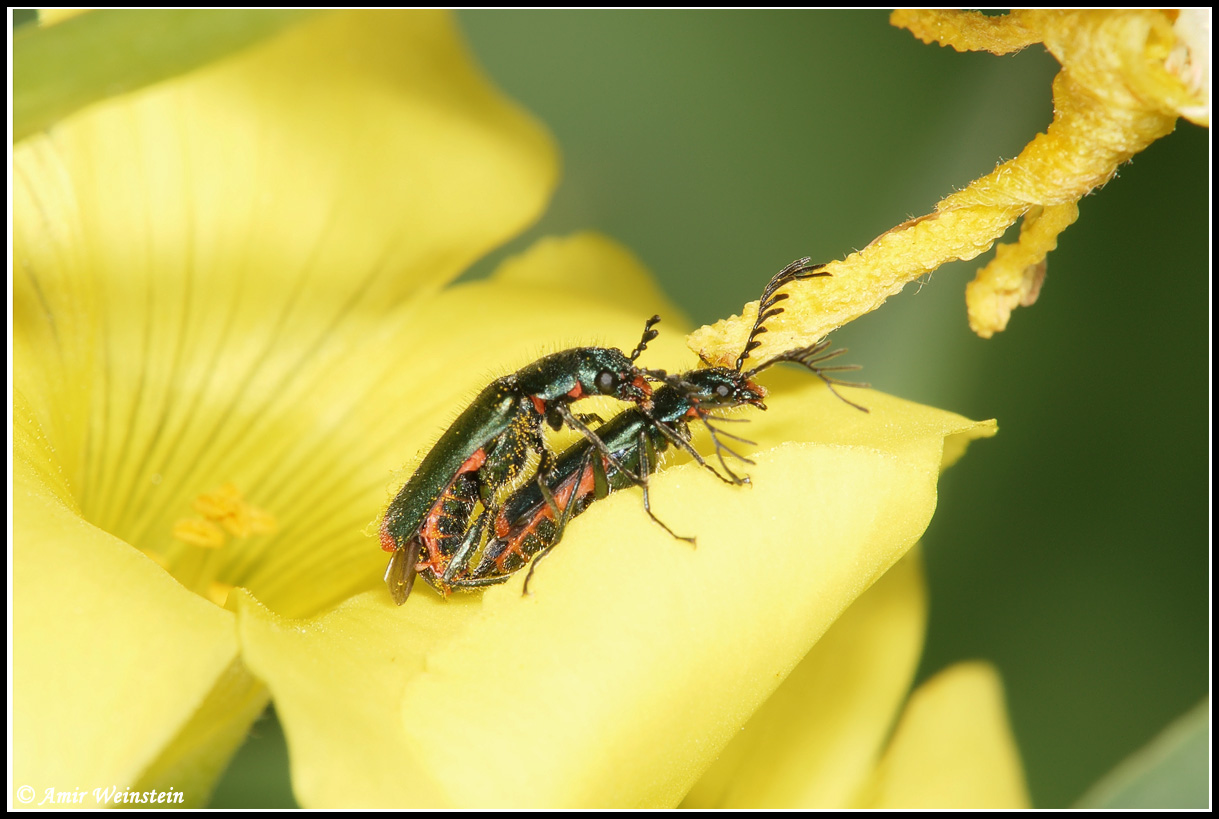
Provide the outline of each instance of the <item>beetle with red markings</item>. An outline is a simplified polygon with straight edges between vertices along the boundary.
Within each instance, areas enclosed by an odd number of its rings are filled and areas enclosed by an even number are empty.
[[[600,418],[573,414],[569,405],[590,396],[608,396],[644,407],[650,406],[652,388],[647,379],[665,378],[664,373],[639,368],[634,362],[658,332],[652,328],[659,316],[648,321],[640,343],[630,355],[613,348],[587,347],[571,349],[547,356],[486,386],[442,435],[388,506],[380,522],[380,546],[392,554],[385,578],[394,602],[400,605],[409,597],[416,575],[447,594],[443,576],[464,570],[464,565],[450,565],[463,543],[478,539],[489,511],[495,507],[496,496],[518,479],[533,453],[539,455],[538,474],[547,474],[552,456],[542,433],[543,422],[556,430],[566,426],[581,432],[595,449],[605,451],[585,422]]]

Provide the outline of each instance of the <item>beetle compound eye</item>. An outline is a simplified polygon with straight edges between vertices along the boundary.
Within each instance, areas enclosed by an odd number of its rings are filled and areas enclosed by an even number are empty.
[[[597,375],[595,383],[598,391],[604,394],[609,394],[613,392],[617,383],[617,379],[614,374],[608,371],[603,371]]]
[[[731,394],[731,389],[726,385],[721,385],[716,386],[715,391],[717,397],[727,399]]]

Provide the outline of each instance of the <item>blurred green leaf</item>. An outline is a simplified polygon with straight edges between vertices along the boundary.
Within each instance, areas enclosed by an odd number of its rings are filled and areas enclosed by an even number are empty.
[[[1146,746],[1121,763],[1090,790],[1077,804],[1077,808],[1104,809],[1183,809],[1208,807],[1209,755],[1209,701],[1204,701],[1170,725]]]
[[[190,70],[245,47],[304,19],[313,12],[304,11],[222,10],[101,10],[89,12],[51,26],[22,26],[13,32],[13,137],[15,142],[47,127],[86,104],[139,88]]]
[[[273,706],[269,706],[262,717],[251,726],[250,736],[233,757],[224,776],[220,779],[208,805],[209,809],[284,809],[299,808],[291,787],[288,751],[285,736]]]

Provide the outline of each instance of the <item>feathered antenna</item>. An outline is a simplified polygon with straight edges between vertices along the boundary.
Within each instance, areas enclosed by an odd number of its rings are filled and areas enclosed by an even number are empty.
[[[861,366],[852,364],[842,364],[830,366],[823,366],[824,362],[834,359],[847,352],[846,347],[826,352],[831,339],[825,338],[815,344],[782,353],[744,374],[746,378],[751,378],[761,371],[777,363],[786,361],[798,364],[810,370],[824,381],[834,395],[848,405],[865,412],[870,412],[867,408],[853,402],[846,398],[836,390],[834,386],[846,386],[867,388],[871,385],[866,383],[845,381],[828,374],[832,373],[859,370]]]
[[[751,352],[761,344],[756,338],[766,332],[767,328],[763,326],[766,321],[783,312],[783,308],[775,308],[778,303],[789,298],[788,294],[776,294],[776,290],[793,281],[832,275],[822,269],[825,264],[812,264],[810,256],[793,261],[772,278],[763,291],[759,303],[757,318],[744,347],[735,364],[735,369],[739,372],[744,362]]]

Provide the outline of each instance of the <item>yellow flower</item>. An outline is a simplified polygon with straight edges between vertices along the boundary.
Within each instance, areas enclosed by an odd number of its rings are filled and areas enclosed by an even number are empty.
[[[841,613],[909,550],[931,518],[939,469],[995,428],[869,392],[860,415],[805,375],[773,373],[771,410],[753,426],[753,487],[728,488],[690,464],[666,470],[654,480],[654,506],[673,528],[698,534],[697,550],[671,539],[640,514],[637,492],[609,498],[578,519],[523,598],[520,581],[448,602],[421,591],[399,610],[380,584],[385,557],[363,532],[410,465],[482,383],[566,342],[633,345],[646,315],[673,312],[627,253],[594,235],[541,243],[484,283],[442,286],[541,212],[556,174],[549,138],[475,74],[444,14],[356,13],[318,17],[235,57],[79,113],[14,148],[14,783],[43,798],[84,790],[83,805],[105,800],[94,789],[178,794],[199,805],[257,713],[273,698],[290,742],[295,792],[305,806],[675,805]],[[861,801],[894,805],[904,766],[899,732]],[[659,367],[694,366],[671,332],[648,350]]]

